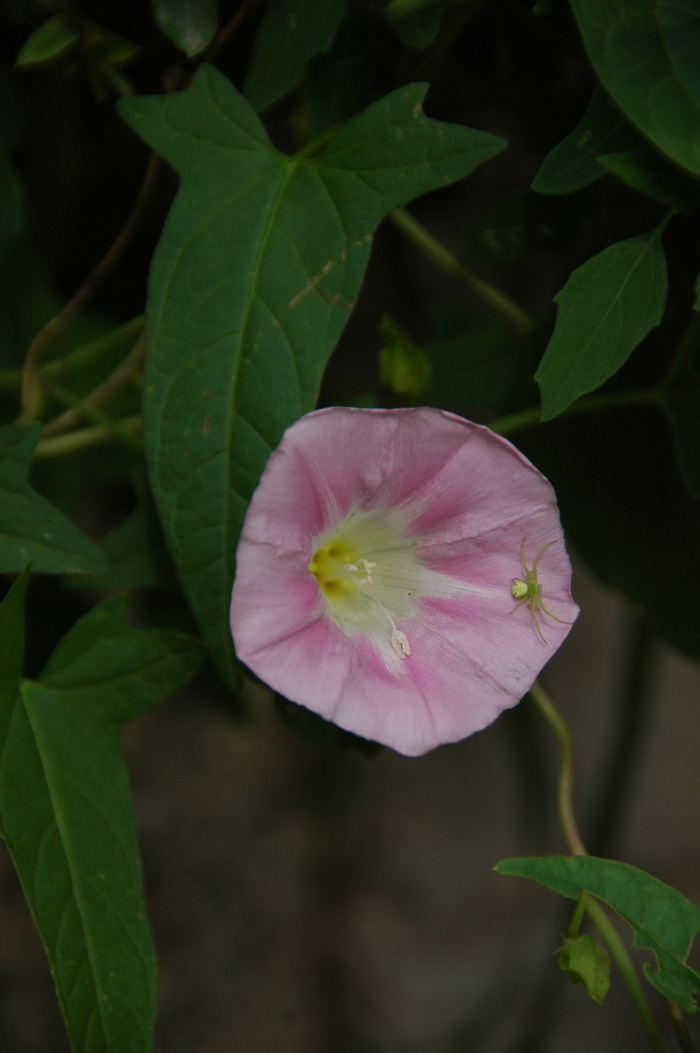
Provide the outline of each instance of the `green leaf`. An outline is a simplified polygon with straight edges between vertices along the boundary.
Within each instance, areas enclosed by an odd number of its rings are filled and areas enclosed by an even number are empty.
[[[245,81],[244,94],[254,109],[259,112],[283,96],[296,85],[310,59],[330,47],[346,9],[345,0],[325,0],[320,4],[315,0],[269,0],[265,15],[255,40]]]
[[[444,0],[383,0],[383,15],[389,25],[394,29],[402,43],[408,46],[423,49],[429,47],[434,41],[440,29],[443,14]]]
[[[554,418],[578,398],[600,386],[621,367],[638,344],[661,321],[667,297],[667,270],[659,231],[652,232],[610,246],[575,270],[555,298],[558,308],[555,328],[535,377],[541,389],[543,420]]]
[[[597,1003],[602,1005],[610,985],[610,959],[605,949],[598,944],[589,932],[575,937],[565,937],[558,951],[558,960],[560,969],[570,974],[572,982],[582,984],[590,998]]]
[[[700,175],[700,70],[697,60],[700,49],[700,13],[695,2],[680,5],[672,0],[572,0],[572,7],[589,57],[604,87],[624,112],[660,150],[695,173]]]
[[[18,54],[14,64],[18,67],[25,68],[41,65],[46,65],[59,61],[76,45],[81,35],[81,29],[73,19],[62,14],[56,14],[35,30],[28,38]]]
[[[153,16],[160,30],[178,50],[190,58],[199,54],[210,44],[217,30],[218,16],[216,0],[151,0]]]
[[[0,573],[21,571],[29,562],[35,572],[52,574],[69,573],[92,573],[105,569],[105,560],[98,547],[77,529],[68,518],[31,488],[27,478],[30,463],[39,434],[39,426],[17,424],[0,428]]]
[[[330,129],[358,113],[377,93],[376,72],[386,61],[386,39],[384,34],[376,32],[375,13],[369,6],[349,4],[330,48],[318,54],[309,64],[303,84],[303,96],[294,118],[298,129],[299,141],[305,141]]]
[[[593,182],[603,176],[605,172],[598,159],[600,155],[634,147],[640,142],[639,137],[627,121],[600,88],[595,88],[587,109],[576,128],[551,150],[542,163],[532,183],[532,188],[539,193],[550,195],[569,194]]]
[[[635,936],[634,947],[651,949],[656,956],[658,967],[655,972],[646,962],[643,969],[650,983],[667,998],[689,1013],[698,1011],[693,997],[700,992],[700,974],[685,964],[695,935],[700,929],[700,911],[678,891],[643,871],[628,864],[594,857],[552,857],[511,858],[500,863],[494,869],[501,874],[527,877],[570,899],[577,899],[581,892],[587,891],[610,907],[633,928]]]
[[[274,149],[249,105],[218,72],[206,66],[199,70],[188,90],[176,95],[125,100],[121,109],[135,130],[175,165],[183,181],[159,244],[151,273],[148,312],[148,353],[144,392],[145,442],[153,491],[169,546],[191,606],[224,680],[234,685],[237,678],[228,623],[234,554],[246,506],[269,455],[287,426],[315,405],[323,369],[354,305],[367,263],[373,231],[385,214],[411,198],[460,178],[503,148],[503,140],[491,135],[426,119],[420,106],[426,87],[418,84],[395,91],[352,120],[324,144],[289,157]]]
[[[73,1050],[82,1053],[117,1050],[121,1053],[151,1053],[156,990],[155,964],[144,904],[127,774],[120,747],[120,726],[184,684],[195,672],[203,658],[199,642],[178,633],[155,630],[135,631],[125,624],[125,598],[112,597],[80,620],[57,648],[39,680],[3,680],[0,698],[0,810],[3,834],[47,953]],[[22,625],[20,590],[16,585],[0,609],[0,626],[5,629],[5,605],[12,623]]]
[[[645,194],[677,211],[687,213],[695,211],[700,204],[700,184],[697,179],[686,174],[676,166],[671,164],[658,154],[646,147],[621,153],[602,154],[599,159],[600,164],[633,189]]]

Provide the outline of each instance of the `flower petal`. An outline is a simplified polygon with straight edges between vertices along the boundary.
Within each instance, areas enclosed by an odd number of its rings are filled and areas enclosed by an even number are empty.
[[[552,486],[512,444],[481,426],[436,409],[367,410],[332,408],[306,415],[290,428],[268,463],[250,505],[237,551],[237,573],[232,597],[231,626],[239,657],[275,690],[357,734],[412,756],[479,731],[520,699],[569,632],[578,610],[569,593],[571,572]],[[379,599],[371,630],[363,631],[363,619],[334,619],[308,564],[321,538],[324,542],[357,512],[385,514],[412,538],[421,570],[406,587],[407,602],[386,607]],[[536,590],[516,605],[511,591],[513,579],[528,579],[537,558]],[[392,626],[411,644],[407,649],[392,650]],[[371,595],[371,579],[363,571],[356,586]],[[372,555],[382,561],[381,545]]]

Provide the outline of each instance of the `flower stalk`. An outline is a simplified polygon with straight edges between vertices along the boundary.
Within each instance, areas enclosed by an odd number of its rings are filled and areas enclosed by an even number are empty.
[[[654,1053],[665,1053],[665,1047],[635,969],[628,953],[614,926],[599,901],[584,890],[578,899],[569,933],[577,932],[584,910],[599,932],[618,968],[642,1023]],[[565,722],[548,695],[536,681],[530,691],[530,696],[554,731],[560,744],[561,756],[558,784],[558,811],[563,834],[571,855],[587,855],[586,850],[578,830],[573,807],[573,782],[574,762],[571,735]]]

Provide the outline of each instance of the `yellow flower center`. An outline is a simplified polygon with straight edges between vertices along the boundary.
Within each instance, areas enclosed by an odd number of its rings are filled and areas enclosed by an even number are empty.
[[[422,567],[418,559],[415,541],[404,536],[402,518],[392,513],[374,514],[355,511],[328,539],[320,539],[308,565],[325,599],[327,615],[346,633],[363,632],[381,647],[387,637],[395,654],[403,660],[412,653],[408,637],[396,624],[397,619],[409,617],[414,614],[413,596],[420,587]]]

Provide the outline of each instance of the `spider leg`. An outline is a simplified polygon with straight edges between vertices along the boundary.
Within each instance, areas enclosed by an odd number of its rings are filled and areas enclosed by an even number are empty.
[[[533,625],[537,634],[543,643],[547,642],[542,632],[538,616],[538,607],[536,602],[531,603],[531,614]],[[538,601],[538,597],[533,597],[533,601]]]
[[[520,560],[525,579],[529,584],[532,580],[531,576],[531,571],[528,569],[525,557],[525,538],[522,538],[520,546]]]
[[[517,601],[515,605],[509,613],[511,615],[522,606],[523,603],[527,602],[531,598],[527,595]]]
[[[545,550],[557,542],[553,540],[546,543],[541,547],[537,553],[533,562],[532,569],[532,573],[534,577],[534,580],[536,580],[537,570],[538,564],[541,557]]]
[[[539,605],[541,610],[547,615],[555,621],[561,624],[570,625],[574,623],[563,620],[559,618],[550,611],[545,605],[540,596],[539,598]]]

